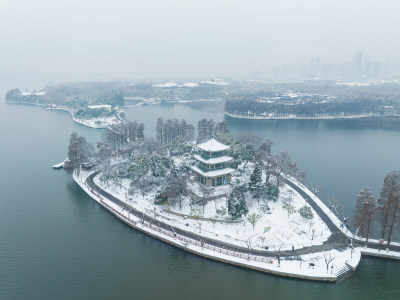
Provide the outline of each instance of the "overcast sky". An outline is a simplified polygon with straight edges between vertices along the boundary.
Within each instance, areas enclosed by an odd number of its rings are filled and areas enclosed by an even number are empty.
[[[271,66],[308,63],[310,57],[320,56],[321,61],[330,62],[352,61],[355,52],[360,50],[373,59],[384,59],[387,53],[395,57],[400,57],[400,1],[376,0],[264,0],[260,1],[218,0],[149,0],[141,1],[129,0],[0,0],[0,78],[38,76],[49,80],[53,75],[56,80],[81,80],[129,78],[230,77],[245,77],[255,70],[260,70],[262,76],[269,76]]]

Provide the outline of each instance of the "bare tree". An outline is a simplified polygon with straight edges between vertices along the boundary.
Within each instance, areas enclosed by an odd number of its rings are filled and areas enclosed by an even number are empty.
[[[324,259],[326,264],[327,270],[327,274],[329,271],[329,266],[331,262],[335,259],[335,256],[332,256],[332,254],[329,250],[329,257],[328,254],[327,255],[325,251],[324,254]]]
[[[296,211],[294,204],[293,206],[290,202],[286,202],[283,204],[283,208],[287,211],[288,215],[288,218],[293,214],[297,212],[297,209]]]
[[[204,214],[205,205],[209,202],[211,196],[211,192],[209,188],[210,187],[208,187],[204,185],[200,185],[200,192],[201,190],[202,197],[199,197],[199,199],[200,203],[198,203],[202,205],[203,216]]]
[[[296,162],[291,158],[287,152],[280,152],[279,154],[275,156],[274,162],[275,166],[276,183],[277,187],[281,185],[282,174],[288,175],[293,177],[299,180],[300,181],[304,181],[305,177],[305,173],[299,170]]]
[[[280,251],[281,251],[282,244],[281,244],[278,249],[278,251],[274,245],[273,249],[274,247],[274,251],[278,261],[278,266],[280,266],[280,261],[281,263],[280,259],[281,255]]]
[[[275,165],[275,161],[273,156],[272,155],[272,149],[273,141],[270,139],[266,139],[258,148],[256,155],[256,161],[259,162],[263,170],[265,171],[266,175],[266,183],[268,183],[273,170]]]
[[[376,201],[372,194],[370,188],[366,187],[360,191],[359,195],[357,195],[357,199],[356,206],[354,213],[354,224],[359,230],[359,236],[363,236],[365,232],[367,238],[367,242],[368,240],[369,234],[375,211],[376,211]]]
[[[381,236],[382,241],[385,236],[387,230],[389,230],[388,235],[388,240],[387,247],[389,247],[391,240],[394,226],[398,218],[400,202],[400,172],[395,171],[388,173],[385,177],[384,182],[378,202],[380,206],[379,210],[380,212],[379,220],[382,227]]]

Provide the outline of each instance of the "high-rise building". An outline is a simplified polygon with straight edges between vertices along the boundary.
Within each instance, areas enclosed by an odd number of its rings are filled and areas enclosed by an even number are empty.
[[[359,52],[355,53],[354,60],[353,64],[354,76],[356,79],[360,79],[362,76],[363,75],[362,70],[362,62],[363,54],[360,50]]]

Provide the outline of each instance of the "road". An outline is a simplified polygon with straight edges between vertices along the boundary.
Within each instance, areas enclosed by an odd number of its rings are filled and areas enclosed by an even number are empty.
[[[260,250],[256,250],[238,246],[183,230],[182,229],[168,224],[143,213],[110,194],[95,184],[93,180],[96,175],[98,175],[97,171],[88,177],[86,181],[87,185],[101,195],[126,210],[140,219],[150,223],[155,224],[166,230],[171,231],[186,237],[201,241],[201,240],[210,245],[238,252],[249,253],[260,256],[273,257],[277,255],[277,251]],[[281,257],[290,257],[307,254],[324,251],[330,249],[346,249],[348,242],[348,238],[335,226],[331,220],[315,203],[311,198],[295,185],[294,185],[288,184],[305,197],[310,204],[327,225],[332,234],[326,242],[322,245],[315,245],[298,249],[296,249],[294,253],[290,250],[280,251]]]

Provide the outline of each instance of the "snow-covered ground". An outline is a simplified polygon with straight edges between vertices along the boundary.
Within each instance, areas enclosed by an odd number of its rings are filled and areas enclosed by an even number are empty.
[[[82,119],[74,117],[73,118],[74,121],[83,125],[93,128],[106,128],[111,125],[115,125],[123,122],[115,116],[110,116],[112,117],[103,117],[88,119]]]
[[[138,209],[142,209],[152,213],[156,208],[156,214],[163,218],[163,222],[185,230],[246,248],[250,247],[259,250],[267,247],[271,250],[278,249],[285,250],[298,249],[313,245],[322,245],[332,234],[326,225],[311,207],[314,217],[311,221],[303,218],[297,212],[290,216],[282,206],[284,201],[290,198],[292,204],[297,210],[304,205],[309,206],[301,196],[293,189],[286,185],[280,190],[280,196],[277,202],[269,202],[270,211],[266,213],[260,212],[260,205],[247,194],[247,200],[249,207],[249,215],[256,212],[260,217],[254,228],[245,216],[240,222],[226,222],[227,213],[223,217],[216,210],[226,209],[226,197],[221,197],[215,200],[210,201],[205,205],[203,214],[203,207],[194,205],[190,207],[188,198],[183,200],[181,209],[178,204],[172,207],[167,207],[154,204],[155,190],[143,196],[139,193],[128,196],[130,181],[125,179],[120,186],[109,182],[108,186],[101,181],[97,175],[94,180],[95,184],[99,186],[117,198]],[[229,194],[232,189],[228,186],[216,187],[215,194]],[[190,182],[191,189],[195,189],[199,185],[194,181]],[[179,216],[169,212],[176,212]]]
[[[155,225],[142,222],[128,211],[124,210],[120,206],[90,190],[85,184],[86,178],[93,172],[84,172],[82,171],[78,177],[74,171],[74,180],[95,200],[119,218],[133,227],[146,233],[185,250],[208,258],[262,271],[273,273],[279,275],[308,279],[335,281],[338,275],[344,271],[349,270],[347,266],[354,267],[358,265],[360,258],[360,251],[356,249],[354,253],[350,248],[344,251],[332,250],[311,254],[303,255],[294,259],[287,259],[281,258],[280,265],[275,257],[268,258],[231,251],[205,244],[201,245],[199,241],[186,238],[160,228]],[[146,195],[141,202],[137,197],[128,201],[137,209],[156,218],[161,218],[162,222],[166,222],[165,218],[157,215],[152,206],[145,203]],[[122,192],[123,196],[119,199],[127,198],[129,197]],[[331,260],[327,269],[327,260]],[[121,190],[119,194],[121,197]]]
[[[325,213],[332,221],[340,231],[342,231],[349,239],[353,239],[361,242],[365,242],[366,240],[365,238],[361,238],[357,236],[356,236],[349,230],[348,229],[332,210],[331,210],[313,193],[308,189],[301,183],[296,180],[296,179],[291,177],[287,177],[287,179],[291,181],[301,188],[306,192],[309,197],[313,199],[313,200]],[[375,244],[379,245],[379,240],[370,238],[368,241]],[[400,243],[396,242],[391,242],[392,245],[400,246]],[[385,244],[381,247],[385,249]]]
[[[93,128],[107,128],[108,126],[123,123],[123,121],[115,116],[108,117],[102,118],[104,117],[88,119],[83,119],[77,118],[73,116],[73,111],[70,109],[66,107],[55,105],[56,104],[47,105],[31,103],[13,102],[9,102],[11,103],[30,104],[42,106],[49,110],[61,110],[66,111],[70,113],[73,120],[74,121],[83,125]]]
[[[364,255],[374,256],[378,257],[395,259],[400,260],[400,253],[395,251],[385,250],[383,249],[379,251],[378,249],[367,248],[363,247],[358,247],[357,249]]]

